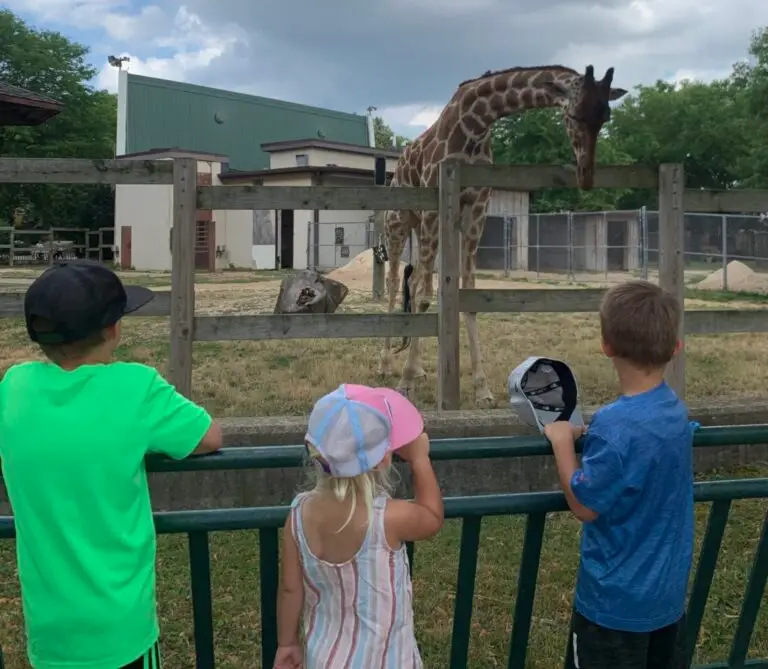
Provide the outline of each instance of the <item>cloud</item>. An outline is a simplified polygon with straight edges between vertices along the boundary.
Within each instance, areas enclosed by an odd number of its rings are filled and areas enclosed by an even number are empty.
[[[117,73],[104,63],[108,54],[131,56],[130,71],[363,114],[372,104],[397,133],[414,136],[433,121],[459,82],[490,69],[560,63],[580,70],[592,63],[600,76],[607,67],[615,67],[614,84],[628,89],[660,79],[711,78],[727,74],[733,62],[744,57],[756,17],[764,15],[764,0],[521,0],[512,7],[506,0],[379,0],[375,3],[352,0],[226,0],[187,0],[183,6],[165,0],[71,0],[10,0],[39,23],[60,25],[75,38],[85,30],[94,45],[94,58],[101,58],[97,83],[114,91]]]

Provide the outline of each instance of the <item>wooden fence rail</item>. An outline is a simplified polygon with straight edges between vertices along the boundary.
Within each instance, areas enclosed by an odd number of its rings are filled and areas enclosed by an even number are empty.
[[[437,311],[425,314],[347,313],[300,315],[277,315],[267,314],[232,316],[195,316],[193,323],[193,341],[230,341],[237,340],[366,338],[401,337],[434,337],[438,335]],[[593,313],[597,311],[604,289],[566,290],[459,290],[459,311],[479,313]],[[768,333],[768,311],[760,309],[748,310],[690,310],[685,312],[685,335],[706,335],[736,333]],[[171,291],[155,291],[155,299],[127,317],[169,317],[171,310]],[[23,292],[0,293],[0,318],[23,318]],[[538,294],[529,296],[519,296],[517,292]]]
[[[440,410],[459,409],[459,314],[463,312],[595,312],[604,290],[464,290],[459,287],[459,253],[462,222],[459,207],[461,188],[475,186],[527,191],[577,186],[573,167],[550,165],[481,166],[448,162],[441,164],[439,188],[388,188],[380,186],[361,188],[251,186],[196,186],[197,162],[192,157],[169,160],[116,160],[30,159],[0,159],[0,182],[76,184],[81,183],[172,185],[174,192],[172,291],[158,293],[156,299],[134,315],[139,316],[170,316],[171,345],[170,366],[172,382],[186,395],[191,391],[193,341],[422,336],[439,336],[438,394]],[[194,316],[194,239],[197,208],[221,210],[275,209],[384,210],[410,209],[438,211],[440,219],[440,259],[437,314],[369,314],[217,316]],[[683,265],[683,212],[752,213],[768,211],[768,190],[740,190],[708,191],[684,188],[683,166],[674,164],[657,168],[640,165],[598,166],[595,176],[595,187],[659,189],[660,284],[682,302],[684,290]],[[708,334],[732,332],[768,332],[768,312],[759,310],[735,311],[686,311],[680,334]],[[0,292],[0,317],[20,317],[23,312],[23,295]],[[684,393],[684,352],[668,369],[668,380],[680,393]]]

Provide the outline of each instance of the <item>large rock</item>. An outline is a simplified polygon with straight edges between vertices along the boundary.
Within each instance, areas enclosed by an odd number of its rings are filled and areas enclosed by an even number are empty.
[[[326,313],[334,313],[349,292],[347,287],[342,283],[311,270],[303,270],[282,280],[274,311],[275,314]]]

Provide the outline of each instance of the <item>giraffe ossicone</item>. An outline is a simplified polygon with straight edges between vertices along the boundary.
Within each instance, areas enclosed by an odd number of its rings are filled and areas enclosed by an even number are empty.
[[[587,66],[584,74],[560,65],[534,67],[520,67],[488,72],[478,78],[462,82],[433,125],[404,149],[395,168],[391,187],[438,187],[438,163],[449,158],[472,164],[492,164],[491,129],[494,121],[532,109],[560,107],[563,111],[563,122],[576,162],[576,179],[579,187],[587,191],[593,187],[597,138],[601,128],[610,118],[609,102],[621,98],[628,91],[612,87],[614,70],[610,67],[600,81],[595,79],[593,65]],[[404,311],[427,312],[433,295],[433,275],[439,237],[437,212],[405,210],[387,211],[384,227],[384,241],[389,262],[387,275],[388,311],[393,313],[400,287],[399,262],[407,241],[415,231],[418,242],[416,267],[406,266],[403,294]],[[491,188],[465,188],[461,197],[463,225],[460,274],[463,288],[474,289],[477,249],[484,227]],[[486,407],[495,403],[485,372],[477,327],[476,313],[464,313],[477,404]],[[422,365],[420,339],[407,337],[397,352],[409,348],[397,388],[408,396],[414,388],[416,381],[426,375]],[[384,375],[392,374],[393,355],[390,338],[385,338],[378,371]]]

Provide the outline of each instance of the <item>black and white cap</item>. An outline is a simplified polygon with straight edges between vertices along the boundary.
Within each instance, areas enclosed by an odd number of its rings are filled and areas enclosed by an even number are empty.
[[[535,356],[531,356],[513,370],[509,375],[507,384],[510,404],[524,423],[543,432],[545,425],[557,421],[568,421],[577,426],[584,426],[584,421],[578,402],[578,389],[575,376],[567,364],[559,360]]]

